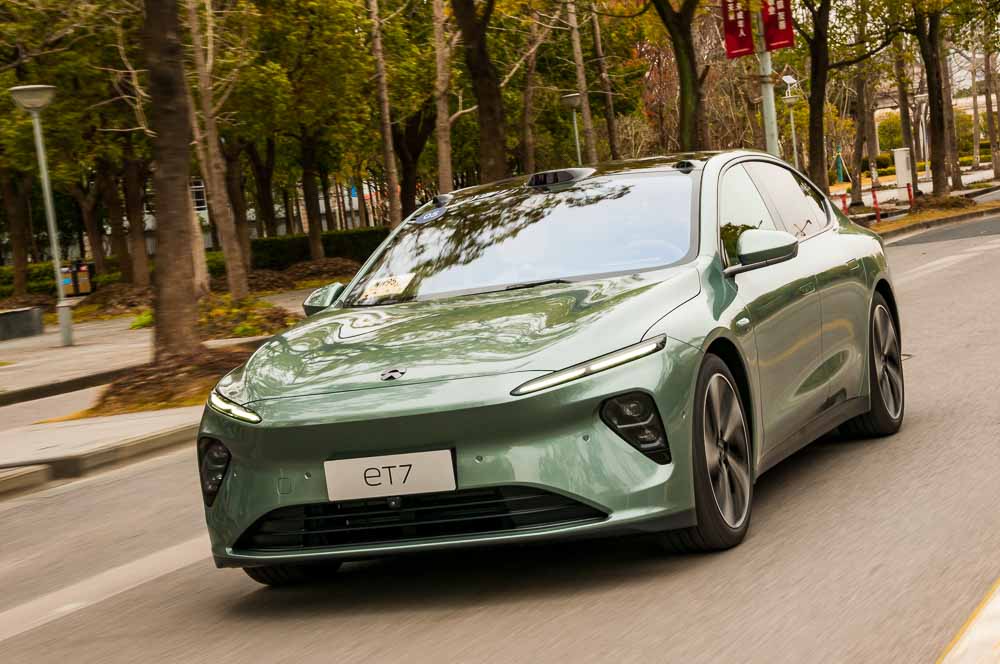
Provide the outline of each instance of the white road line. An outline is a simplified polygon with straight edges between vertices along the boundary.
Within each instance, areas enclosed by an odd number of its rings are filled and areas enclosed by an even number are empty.
[[[1000,662],[1000,581],[998,581],[987,596],[972,615],[959,634],[939,660],[939,664],[982,664]]]
[[[73,613],[174,571],[207,558],[210,552],[209,536],[205,535],[184,542],[96,575],[80,582],[52,592],[0,613],[0,642]]]
[[[905,283],[921,277],[947,268],[955,264],[976,256],[983,252],[980,249],[973,253],[956,254],[932,261],[921,266],[907,271],[894,280],[898,284]]]

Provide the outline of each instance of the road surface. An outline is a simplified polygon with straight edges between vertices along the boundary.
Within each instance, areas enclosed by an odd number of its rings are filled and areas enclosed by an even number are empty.
[[[1000,326],[1000,222],[1000,218],[928,232],[899,242],[888,250],[901,302],[908,400],[905,426],[894,438],[866,441],[827,440],[807,448],[759,479],[750,534],[742,547],[718,555],[665,556],[644,540],[624,539],[479,551],[347,564],[334,584],[290,591],[262,589],[236,570],[215,570],[208,557],[192,451],[177,452],[0,504],[0,661],[7,662],[465,662],[931,662],[941,653],[1000,574],[1000,406],[996,344]]]

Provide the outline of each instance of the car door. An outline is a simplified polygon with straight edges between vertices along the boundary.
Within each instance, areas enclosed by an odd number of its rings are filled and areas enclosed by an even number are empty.
[[[821,351],[822,355],[821,369],[815,378],[826,385],[827,407],[831,407],[860,395],[864,373],[868,307],[864,266],[852,253],[850,239],[843,234],[826,198],[811,183],[798,173],[778,165],[759,162],[750,166],[751,173],[771,197],[786,228],[800,239],[800,256],[810,263],[816,274],[822,313]]]
[[[797,257],[790,260],[734,275],[733,280],[739,298],[748,309],[753,327],[758,359],[757,366],[762,421],[765,438],[762,447],[762,463],[769,466],[769,460],[779,457],[781,448],[794,440],[796,435],[819,411],[826,397],[825,391],[813,380],[821,361],[821,311],[816,278],[808,260]],[[740,233],[752,228],[783,229],[743,164],[735,164],[724,171],[720,179],[719,196],[720,250],[727,265],[738,265],[737,244]]]

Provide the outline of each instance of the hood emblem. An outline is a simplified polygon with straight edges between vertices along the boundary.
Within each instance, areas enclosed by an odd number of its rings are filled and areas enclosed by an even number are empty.
[[[380,374],[380,380],[385,381],[395,380],[400,378],[406,373],[406,369],[399,369],[395,368],[384,371]]]

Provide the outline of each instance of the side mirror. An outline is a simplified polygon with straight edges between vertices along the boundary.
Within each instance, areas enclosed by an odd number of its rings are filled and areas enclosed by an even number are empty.
[[[732,266],[726,269],[727,276],[733,275],[792,259],[798,254],[798,240],[792,235],[784,231],[759,229],[748,229],[740,235],[737,244],[737,251],[740,261],[739,265]]]
[[[344,288],[343,284],[336,282],[321,287],[315,290],[307,297],[303,303],[303,308],[306,316],[311,316],[324,310],[333,304]]]

